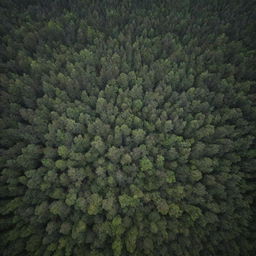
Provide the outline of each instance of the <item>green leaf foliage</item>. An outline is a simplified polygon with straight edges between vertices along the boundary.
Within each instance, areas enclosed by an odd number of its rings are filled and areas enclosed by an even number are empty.
[[[10,1],[2,0],[0,6],[0,56],[0,110],[0,254],[4,256],[157,256],[254,256],[256,235],[256,192],[256,153],[255,149],[256,91],[256,34],[255,1],[201,0],[128,0],[124,1],[102,0],[54,0],[48,1],[16,0]]]

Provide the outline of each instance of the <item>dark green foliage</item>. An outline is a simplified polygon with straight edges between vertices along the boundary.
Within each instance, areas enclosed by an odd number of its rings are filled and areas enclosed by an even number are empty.
[[[0,6],[1,61],[0,66],[1,97],[0,206],[1,255],[106,256],[146,255],[179,256],[255,256],[256,223],[255,206],[256,177],[255,124],[256,117],[255,104],[256,61],[255,1],[208,1],[198,0],[166,1],[144,0],[112,1],[108,0],[42,1],[10,1],[2,0]]]

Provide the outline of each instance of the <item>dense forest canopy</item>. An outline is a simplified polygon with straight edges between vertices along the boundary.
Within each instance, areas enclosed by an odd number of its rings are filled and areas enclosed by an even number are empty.
[[[111,0],[62,0],[18,1],[0,0],[0,18],[1,51],[0,68],[1,89],[0,210],[0,238],[1,256],[21,255],[32,256],[144,256],[242,256],[255,255],[255,230],[256,152],[255,147],[256,125],[255,97],[256,65],[256,5],[255,1],[201,0],[136,0],[117,1]]]

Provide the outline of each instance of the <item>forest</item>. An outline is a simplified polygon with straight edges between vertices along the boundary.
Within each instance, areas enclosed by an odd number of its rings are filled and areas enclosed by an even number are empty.
[[[256,51],[256,1],[251,0],[36,0],[0,0],[0,113],[0,255],[6,256],[254,256],[256,251]]]

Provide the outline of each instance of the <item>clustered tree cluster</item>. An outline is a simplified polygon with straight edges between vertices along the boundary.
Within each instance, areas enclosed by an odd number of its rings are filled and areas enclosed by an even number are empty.
[[[166,0],[156,1],[136,0],[116,1],[112,0],[40,1],[12,1],[2,0],[0,14],[3,19],[0,26],[1,42],[1,177],[1,205],[0,238],[1,254],[5,256],[22,255],[43,256],[111,256],[142,255],[183,256],[242,256],[253,255],[255,238],[255,168],[256,164],[255,139],[256,132],[255,89],[256,74],[255,69],[255,18],[253,1],[204,0],[188,1]]]

